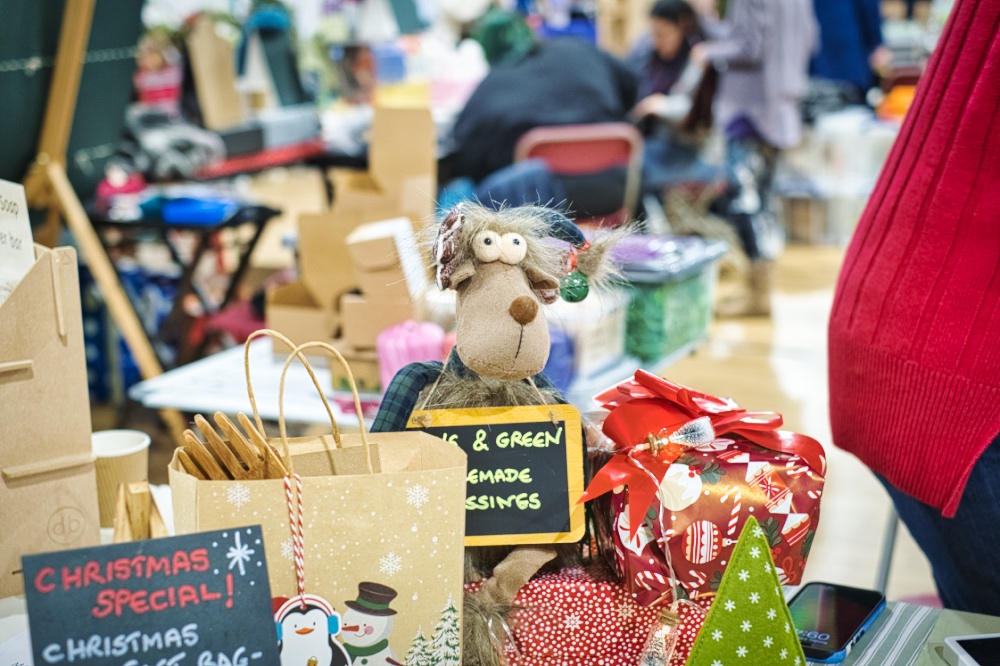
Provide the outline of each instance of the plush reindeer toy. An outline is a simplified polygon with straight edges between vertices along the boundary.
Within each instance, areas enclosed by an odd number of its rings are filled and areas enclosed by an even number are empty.
[[[600,283],[610,275],[607,251],[620,234],[612,233],[588,243],[578,228],[562,214],[544,207],[526,206],[495,211],[465,202],[454,208],[436,231],[433,248],[438,287],[457,291],[457,343],[446,362],[413,363],[397,373],[387,390],[371,431],[404,431],[414,410],[537,405],[565,402],[541,372],[548,358],[550,343],[548,326],[541,306],[561,298],[573,302],[584,299],[591,283]],[[467,548],[466,554],[466,580],[488,579],[476,594],[465,598],[463,665],[468,666],[497,666],[503,663],[500,641],[514,608],[513,601],[519,589],[543,567],[569,564],[576,555],[576,545]]]

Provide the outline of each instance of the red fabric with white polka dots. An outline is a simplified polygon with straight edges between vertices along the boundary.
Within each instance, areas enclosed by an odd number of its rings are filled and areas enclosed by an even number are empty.
[[[522,588],[514,602],[524,608],[515,617],[513,628],[516,650],[507,651],[510,666],[634,666],[651,627],[660,609],[669,603],[645,607],[639,606],[624,585],[606,580],[596,581],[584,568],[568,568],[559,572],[539,575]],[[671,666],[683,666],[705,616],[685,605],[681,605],[680,634]],[[707,611],[711,602],[711,597],[696,602]],[[465,589],[472,591],[478,589],[478,584],[468,584]]]

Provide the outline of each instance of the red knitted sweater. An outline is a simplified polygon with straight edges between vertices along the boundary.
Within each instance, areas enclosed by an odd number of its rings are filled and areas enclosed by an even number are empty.
[[[1000,431],[1000,4],[992,0],[959,0],[850,245],[839,280],[829,327],[830,408],[834,443],[851,452],[901,490],[953,517],[970,473],[979,456]]]

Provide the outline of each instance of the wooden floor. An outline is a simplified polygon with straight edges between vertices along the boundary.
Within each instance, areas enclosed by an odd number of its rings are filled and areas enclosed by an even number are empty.
[[[820,580],[862,587],[874,587],[891,502],[880,484],[856,458],[832,446],[828,410],[826,329],[835,283],[844,252],[840,249],[811,246],[790,246],[778,262],[771,319],[734,319],[717,321],[712,327],[709,340],[699,351],[669,368],[664,374],[674,381],[713,394],[729,396],[747,409],[780,411],[784,416],[786,427],[818,438],[827,450],[829,470],[821,510],[821,521],[805,573],[806,580]],[[900,530],[888,587],[889,599],[926,597],[935,593],[928,563],[904,528]]]

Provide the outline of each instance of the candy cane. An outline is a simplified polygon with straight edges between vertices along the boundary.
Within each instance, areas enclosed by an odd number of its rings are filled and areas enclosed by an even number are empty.
[[[727,488],[725,493],[720,499],[720,503],[724,503],[728,501],[730,497],[738,488],[736,485],[732,485]]]
[[[693,570],[689,570],[689,574],[693,576],[696,582],[690,584],[695,588],[700,587],[706,583],[707,579],[703,573]]]
[[[646,590],[652,590],[654,589],[647,580],[648,578],[661,585],[667,584],[667,580],[660,574],[646,571],[641,571],[635,575],[635,583]]]
[[[735,534],[738,524],[739,518],[742,508],[742,497],[740,492],[736,492],[734,500],[734,505],[731,511],[729,523],[728,522],[727,536],[731,537]]]

